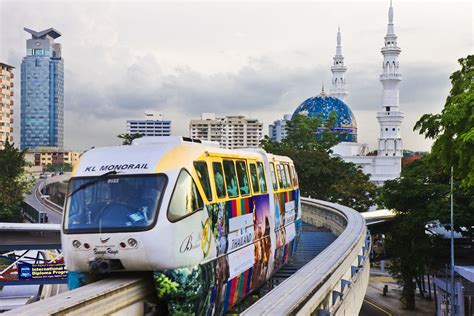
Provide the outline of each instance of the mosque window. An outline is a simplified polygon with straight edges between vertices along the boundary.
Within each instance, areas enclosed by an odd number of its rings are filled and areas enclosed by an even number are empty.
[[[385,131],[388,131],[388,128],[385,128]]]
[[[388,112],[390,111],[390,107],[388,105],[386,108],[387,113]]]
[[[392,128],[392,131],[395,131],[395,128]]]

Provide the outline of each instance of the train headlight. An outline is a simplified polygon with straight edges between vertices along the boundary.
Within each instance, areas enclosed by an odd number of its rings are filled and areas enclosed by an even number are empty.
[[[134,238],[129,238],[127,241],[130,247],[136,247],[138,243]]]
[[[81,242],[78,240],[74,240],[72,243],[73,247],[76,248],[80,248],[81,246]]]

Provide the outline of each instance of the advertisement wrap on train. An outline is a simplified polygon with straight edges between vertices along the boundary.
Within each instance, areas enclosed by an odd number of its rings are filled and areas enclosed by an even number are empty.
[[[158,299],[165,301],[170,314],[188,313],[221,315],[262,285],[295,254],[302,226],[300,197],[297,177],[293,163],[288,157],[271,155],[260,149],[243,149],[235,150],[221,149],[215,143],[192,140],[179,137],[145,137],[137,140],[130,146],[95,148],[85,153],[73,172],[69,184],[64,215],[62,241],[70,288],[77,288],[111,273],[126,271],[152,271]]]

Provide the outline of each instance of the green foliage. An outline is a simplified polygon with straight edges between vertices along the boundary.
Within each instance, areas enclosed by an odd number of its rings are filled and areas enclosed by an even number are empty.
[[[140,133],[134,134],[129,134],[125,133],[123,134],[119,134],[117,137],[121,139],[123,139],[123,141],[122,145],[131,145],[134,139],[136,139],[140,138],[144,136],[144,134],[138,134]]]
[[[431,165],[429,158],[425,157],[404,167],[399,178],[392,180],[386,181],[382,190],[381,197],[387,208],[392,209],[397,213],[396,221],[386,236],[386,251],[392,259],[391,273],[403,287],[401,301],[407,309],[415,309],[415,278],[425,273],[429,268],[436,250],[436,239],[431,235],[426,234],[426,224],[435,220],[446,218],[449,214],[449,177],[438,168]]]
[[[339,142],[339,135],[331,131],[336,121],[336,117],[333,113],[327,121],[317,118],[299,115],[292,120],[287,122],[287,137],[280,143],[273,141],[267,137],[262,141],[262,147],[268,152],[289,157],[293,160],[299,178],[302,195],[342,204],[360,211],[366,211],[374,202],[376,194],[376,187],[369,181],[369,177],[361,172],[354,164],[345,162],[339,158],[330,156],[331,148]]]
[[[72,170],[72,165],[68,163],[53,163],[46,166],[45,169],[46,172],[71,172]]]
[[[433,246],[434,242],[433,238],[425,233],[423,222],[415,221],[408,215],[404,214],[397,217],[396,223],[391,227],[396,234],[387,234],[385,247],[386,251],[390,256],[395,256],[391,260],[391,268],[390,272],[393,277],[397,279],[399,284],[403,287],[401,295],[401,301],[405,308],[411,310],[415,310],[415,291],[416,289],[415,278],[425,273],[431,262],[434,248]]]
[[[414,130],[418,130],[428,138],[434,139],[435,141],[432,147],[432,158],[434,162],[439,163],[444,170],[448,171],[453,165],[455,177],[461,179],[463,188],[470,188],[474,187],[474,79],[474,55],[470,55],[465,58],[458,59],[462,68],[451,75],[452,88],[448,97],[444,108],[440,114],[424,114],[415,125]]]
[[[331,113],[330,117],[326,121],[320,118],[316,118],[303,115],[298,115],[286,123],[287,136],[281,143],[273,141],[267,136],[264,139],[261,144],[264,149],[269,152],[293,150],[325,152],[329,152],[330,148],[340,142],[338,138],[339,134],[330,130],[335,126],[337,117],[335,113]]]
[[[25,168],[27,165],[25,158],[25,151],[20,151],[7,141],[5,145],[5,149],[0,150],[0,221],[7,222],[16,222],[21,221],[21,210],[23,199],[24,201],[23,194],[29,191],[32,185],[32,181],[25,172]]]
[[[450,222],[450,167],[454,166],[454,222],[456,230],[468,235],[470,231],[462,232],[460,227],[466,227],[469,231],[474,225],[474,155],[474,91],[473,87],[474,67],[474,55],[459,60],[462,68],[451,76],[452,87],[444,108],[441,114],[424,114],[413,128],[428,137],[434,139],[431,154],[404,167],[400,178],[385,182],[381,195],[381,199],[387,207],[396,211],[397,215],[395,224],[387,235],[386,251],[393,257],[392,273],[403,286],[402,301],[407,309],[415,309],[415,278],[429,270],[430,263],[439,248],[433,236],[426,234],[426,224],[435,221],[445,224]]]

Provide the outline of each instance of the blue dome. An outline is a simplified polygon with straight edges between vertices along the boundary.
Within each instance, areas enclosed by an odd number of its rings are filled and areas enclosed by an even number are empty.
[[[337,116],[337,121],[335,127],[333,130],[341,133],[340,140],[347,142],[357,142],[357,123],[354,115],[348,106],[341,100],[337,98],[329,96],[322,92],[321,94],[314,97],[309,98],[299,105],[292,116],[293,119],[297,115],[307,115],[311,117],[318,117],[324,119],[328,119],[331,113],[335,112]]]

